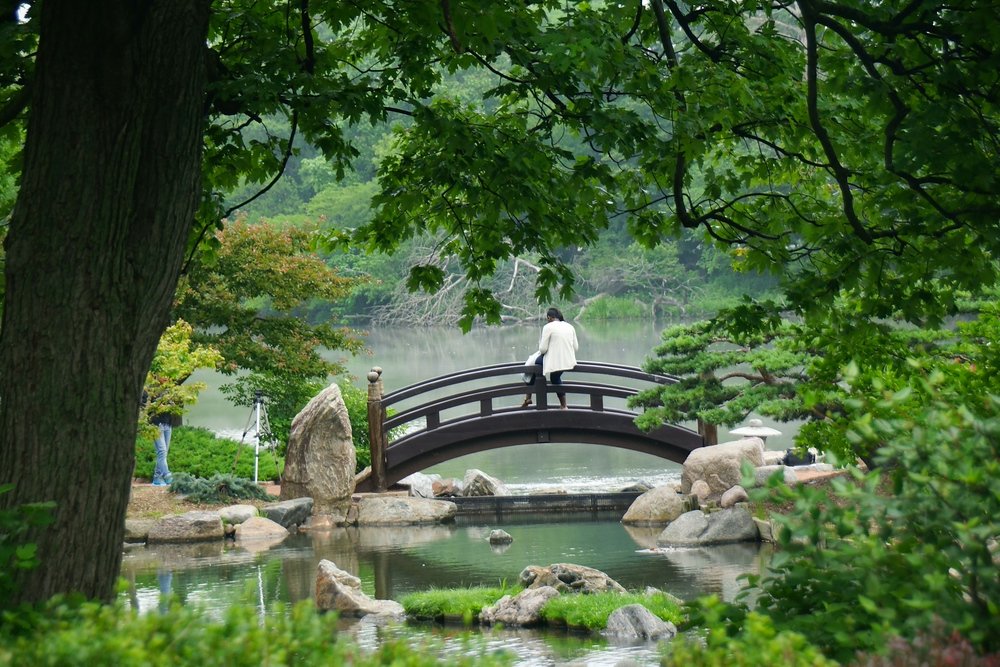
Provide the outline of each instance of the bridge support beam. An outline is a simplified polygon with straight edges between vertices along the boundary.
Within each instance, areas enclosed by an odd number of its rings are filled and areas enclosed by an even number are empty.
[[[383,397],[383,384],[381,380],[382,368],[375,367],[366,375],[369,382],[367,410],[371,461],[371,473],[372,485],[377,492],[384,492],[388,489],[387,474],[387,441],[384,426],[386,415],[382,401]]]
[[[707,423],[699,419],[697,422],[698,433],[703,437],[705,446],[713,446],[718,444],[718,432],[717,425]]]

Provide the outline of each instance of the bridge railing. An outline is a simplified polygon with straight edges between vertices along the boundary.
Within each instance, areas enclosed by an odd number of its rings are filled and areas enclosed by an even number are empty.
[[[626,399],[639,393],[636,384],[672,384],[680,380],[674,376],[648,373],[637,367],[601,362],[582,361],[568,372],[573,376],[586,375],[620,378],[630,381],[629,387],[601,382],[567,381],[560,385],[548,384],[539,366],[513,362],[492,365],[460,371],[414,384],[384,395],[382,391],[382,369],[376,367],[368,374],[369,386],[368,416],[372,466],[371,476],[376,489],[386,489],[387,450],[392,446],[388,438],[390,431],[403,428],[410,436],[414,432],[413,423],[423,420],[423,430],[429,431],[458,421],[480,418],[507,411],[549,409],[549,393],[566,393],[571,409],[583,409],[595,412],[614,412],[622,414],[637,414],[629,410],[607,404],[606,399]],[[501,404],[502,399],[514,396],[522,397],[530,393],[533,397],[533,404],[526,408]],[[444,416],[445,411],[454,412],[463,407],[465,412],[456,416]],[[500,379],[500,383],[482,386],[483,380]],[[531,384],[526,384],[521,378],[526,374],[533,376]],[[440,397],[440,390],[453,390],[449,395]],[[390,417],[388,411],[397,405],[399,410]],[[518,378],[513,382],[501,382],[512,375]],[[415,405],[403,405],[414,400],[419,402]],[[578,398],[586,396],[586,403],[581,403]],[[480,386],[469,387],[474,382]]]

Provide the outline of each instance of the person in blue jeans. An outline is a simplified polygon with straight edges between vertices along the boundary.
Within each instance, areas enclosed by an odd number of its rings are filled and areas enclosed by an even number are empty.
[[[167,465],[167,458],[172,431],[172,415],[165,413],[152,415],[150,421],[159,429],[154,441],[156,459],[152,483],[153,486],[169,486],[172,482],[172,476]]]

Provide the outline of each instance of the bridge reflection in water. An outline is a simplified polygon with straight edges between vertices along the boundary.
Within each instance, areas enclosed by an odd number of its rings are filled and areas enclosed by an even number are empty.
[[[647,387],[678,382],[677,377],[647,373],[633,366],[584,361],[568,372],[573,379],[557,387],[548,383],[537,367],[514,363],[495,364],[435,378],[383,395],[381,369],[375,368],[368,374],[369,390],[368,411],[372,460],[371,475],[358,481],[357,491],[383,491],[406,476],[445,461],[485,450],[535,443],[578,443],[604,445],[646,453],[681,464],[690,452],[706,442],[699,433],[680,426],[666,425],[646,433],[633,424],[638,413],[627,408],[625,401]],[[567,394],[568,409],[560,410],[550,396],[557,391]],[[533,404],[525,409],[519,403],[527,392],[533,395]],[[390,434],[403,430],[405,434],[389,442]],[[528,386],[520,379],[527,374],[532,381]]]

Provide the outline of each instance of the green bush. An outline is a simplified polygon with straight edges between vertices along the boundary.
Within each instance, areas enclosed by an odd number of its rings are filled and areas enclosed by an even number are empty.
[[[197,478],[185,473],[177,473],[170,487],[171,492],[184,495],[189,502],[204,504],[222,504],[242,500],[277,500],[269,494],[251,480],[230,475],[216,474],[208,479]]]
[[[1000,649],[1000,581],[996,551],[1000,525],[1000,398],[980,396],[975,415],[941,373],[916,374],[910,386],[874,399],[859,399],[853,407],[859,415],[851,435],[856,439],[882,443],[876,454],[886,480],[878,473],[832,482],[837,498],[832,502],[807,484],[782,492],[796,507],[781,519],[780,550],[772,561],[770,573],[750,580],[763,588],[756,607],[773,618],[775,626],[803,634],[830,656],[843,661],[860,651],[879,652],[893,636],[912,639],[942,621],[947,631],[958,631],[981,653]],[[974,372],[960,370],[967,375],[975,382]],[[889,493],[878,492],[889,485]]]
[[[417,619],[437,621],[452,620],[460,620],[468,626],[476,622],[482,609],[494,604],[506,594],[517,594],[517,590],[511,590],[501,587],[474,587],[466,589],[433,589],[406,595],[401,601],[407,615]]]
[[[217,474],[227,474],[252,480],[255,454],[253,444],[242,444],[229,439],[219,438],[206,428],[177,427],[173,429],[168,458],[168,465],[172,473],[184,472],[195,477],[209,478]],[[137,442],[135,476],[152,479],[155,462],[155,452],[152,440],[140,438]],[[258,464],[258,479],[278,481],[284,466],[284,459],[271,450],[261,449]]]
[[[625,594],[610,592],[586,595],[568,594],[553,598],[546,603],[541,612],[542,618],[550,624],[566,625],[571,628],[594,630],[605,629],[608,618],[616,609],[633,604],[641,604],[660,619],[680,625],[684,619],[683,611],[674,597],[662,592],[647,594],[631,593]]]
[[[449,654],[446,659],[439,657],[436,645],[409,646],[402,641],[387,641],[373,652],[364,652],[338,632],[336,615],[317,613],[310,601],[270,610],[263,623],[256,607],[250,603],[233,605],[217,620],[207,618],[195,608],[175,605],[165,612],[140,615],[117,606],[104,606],[93,603],[74,604],[54,599],[45,609],[32,615],[29,628],[22,624],[0,624],[0,664],[29,667],[40,665],[142,667],[183,665],[241,667],[334,665],[416,667],[437,665],[490,666],[509,664],[513,661],[497,654]]]
[[[752,613],[746,616],[742,631],[730,637],[723,624],[712,622],[704,640],[691,637],[679,637],[664,647],[661,665],[672,667],[750,667],[771,666],[792,667],[835,667],[838,663],[827,658],[801,634],[790,631],[777,631],[771,619],[762,615]]]

